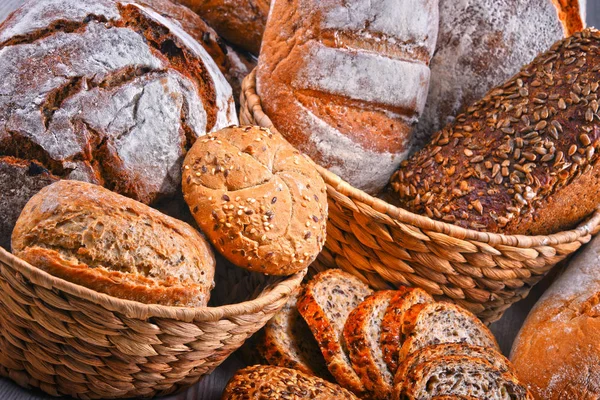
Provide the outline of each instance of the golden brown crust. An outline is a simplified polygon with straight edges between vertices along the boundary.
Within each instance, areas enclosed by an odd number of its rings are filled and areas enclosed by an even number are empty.
[[[15,226],[12,238],[12,245],[14,254],[35,266],[63,279],[116,297],[145,303],[178,306],[206,306],[213,283],[215,261],[209,246],[203,238],[190,226],[160,213],[142,204],[109,191],[99,186],[81,182],[63,180],[44,188],[28,202]]]
[[[249,400],[256,399],[301,400],[305,399],[326,400],[359,400],[353,394],[337,385],[292,369],[277,367],[256,365],[239,370],[231,379],[227,385],[221,398],[223,400]]]
[[[413,305],[423,303],[430,303],[434,301],[432,297],[422,289],[418,288],[400,288],[397,293],[391,301],[387,311],[381,323],[381,346],[384,359],[391,373],[395,374],[398,367],[398,354],[404,340],[402,333],[402,328],[404,315]]]
[[[598,166],[600,143],[600,131],[597,94],[600,77],[600,32],[589,29],[557,43],[547,52],[539,56],[511,80],[488,93],[484,98],[470,107],[451,124],[435,135],[432,142],[406,162],[392,178],[392,186],[399,195],[401,206],[409,210],[472,229],[513,234],[549,234],[572,228],[596,209],[600,190],[600,170]]]
[[[237,266],[271,275],[289,275],[305,268],[315,259],[324,244],[327,215],[326,185],[310,161],[292,147],[278,134],[262,128],[248,126],[227,128],[198,140],[185,158],[183,173],[183,189],[184,197],[195,219],[213,244],[224,256]]]
[[[569,36],[584,29],[585,27],[585,22],[582,18],[581,2],[586,0],[552,0],[558,11],[559,18],[563,24],[565,31],[565,36]]]

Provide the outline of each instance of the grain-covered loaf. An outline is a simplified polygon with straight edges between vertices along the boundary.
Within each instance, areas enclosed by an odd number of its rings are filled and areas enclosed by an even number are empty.
[[[62,180],[44,188],[29,200],[15,226],[12,237],[12,249],[14,254],[35,266],[59,278],[117,297],[149,304],[157,304],[175,306],[203,306],[207,304],[214,281],[215,260],[209,245],[191,226],[163,214],[145,205],[96,185],[75,181]]]
[[[281,135],[266,128],[247,126],[226,128],[197,141],[185,158],[183,170],[183,189],[184,197],[196,221],[219,252],[236,265],[253,271],[274,275],[289,275],[308,267],[324,246],[327,215],[326,186],[311,162],[286,142]]]
[[[0,154],[35,161],[60,178],[81,180],[96,183],[145,203],[176,193],[181,177],[180,166],[186,151],[198,137],[237,121],[231,88],[206,50],[174,21],[141,2],[125,0],[100,0],[91,3],[75,0],[28,1],[0,25],[0,148]]]
[[[600,195],[600,170],[597,166],[600,143],[600,123],[598,93],[600,82],[600,31],[587,29],[555,44],[509,81],[488,93],[484,98],[474,104],[452,124],[437,133],[428,145],[404,163],[392,179],[392,187],[399,195],[401,207],[467,228],[501,233],[539,235],[548,234],[572,228],[596,209]]]
[[[323,400],[359,400],[353,394],[337,385],[314,376],[307,375],[301,372],[292,369],[270,366],[256,365],[239,370],[231,379],[227,385],[221,398],[223,400],[264,400],[268,399],[289,400],[302,400],[306,399]]]
[[[585,1],[575,0],[466,0],[439,0],[440,24],[436,52],[431,62],[431,81],[427,104],[415,132],[417,148],[421,148],[435,132],[443,128],[466,106],[478,100],[489,90],[510,78],[524,65],[532,61],[536,55],[546,50],[556,41],[583,28],[582,14]]]
[[[428,64],[435,47],[438,19],[438,0],[387,0],[374,3],[361,0],[299,1],[275,0],[272,5],[257,70],[257,92],[261,98],[263,108],[279,131],[297,148],[356,187],[374,194],[384,187],[392,174],[409,150],[412,128],[425,104],[430,75]]]
[[[600,291],[600,238],[596,237],[572,260],[564,274],[557,279],[544,294],[532,309],[514,342],[510,357],[520,379],[527,385],[536,398],[549,400],[568,399],[600,399],[600,347],[600,321],[599,317]]]

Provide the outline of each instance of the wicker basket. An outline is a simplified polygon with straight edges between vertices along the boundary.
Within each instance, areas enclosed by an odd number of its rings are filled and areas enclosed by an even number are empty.
[[[325,248],[316,262],[318,268],[338,267],[366,280],[373,288],[382,289],[403,285],[421,287],[437,297],[449,299],[471,310],[487,323],[497,320],[511,304],[527,296],[531,288],[556,264],[574,252],[600,230],[600,210],[575,230],[544,236],[505,235],[480,232],[433,220],[396,207],[354,188],[326,169],[316,166],[327,184],[329,207],[329,219]],[[262,110],[260,99],[256,92],[256,76],[254,70],[245,80],[242,87],[240,119],[242,124],[256,124],[274,129],[272,122]]]
[[[201,377],[211,372],[248,338],[262,327],[286,302],[290,294],[301,282],[306,271],[284,278],[269,278],[220,263],[212,298],[246,297],[253,300],[219,307],[185,308],[150,305],[114,298],[54,277],[28,264],[0,248],[0,374],[9,377],[24,387],[36,387],[52,395],[67,395],[84,399],[147,397],[172,393],[196,383]]]

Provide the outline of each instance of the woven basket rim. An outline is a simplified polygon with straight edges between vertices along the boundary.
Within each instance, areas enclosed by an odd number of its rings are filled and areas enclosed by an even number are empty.
[[[600,207],[589,218],[574,229],[547,235],[530,236],[526,235],[510,235],[472,230],[441,221],[434,220],[426,216],[416,214],[388,203],[381,199],[372,196],[359,189],[355,188],[334,173],[313,162],[315,167],[329,186],[341,194],[370,207],[379,214],[379,220],[386,220],[390,224],[407,224],[425,230],[443,234],[464,240],[470,240],[495,245],[503,245],[524,248],[572,243],[580,238],[591,234],[600,224]],[[241,98],[241,106],[255,118],[261,125],[277,131],[270,119],[263,110],[260,97],[256,91],[256,68],[243,80]]]
[[[34,266],[19,258],[0,247],[0,264],[5,263],[14,268],[34,284],[49,289],[54,288],[104,307],[108,310],[123,314],[129,318],[144,320],[154,317],[170,319],[187,322],[200,321],[215,321],[258,312],[283,297],[288,295],[299,286],[307,271],[306,269],[287,277],[282,277],[281,281],[277,282],[267,294],[261,295],[256,299],[234,304],[215,307],[180,307],[149,304],[113,297],[73,283],[54,276]]]

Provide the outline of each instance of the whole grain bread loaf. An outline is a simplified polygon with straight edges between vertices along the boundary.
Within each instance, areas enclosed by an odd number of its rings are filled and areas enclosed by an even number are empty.
[[[62,180],[44,188],[30,199],[17,221],[12,237],[12,253],[33,265],[57,277],[115,297],[147,303],[174,306],[206,306],[214,283],[215,259],[207,242],[188,224],[167,216],[145,205],[96,185],[76,181]]]
[[[231,379],[227,385],[221,398],[223,400],[264,400],[268,399],[281,400],[302,400],[306,399],[323,400],[359,400],[353,394],[337,385],[314,376],[307,375],[299,371],[291,369],[271,366],[256,365],[239,370]]]
[[[600,84],[600,31],[587,29],[555,44],[510,80],[489,92],[484,98],[471,106],[451,124],[436,134],[428,145],[404,163],[392,179],[392,187],[399,194],[400,205],[408,210],[464,227],[492,232],[537,235],[549,234],[572,228],[596,209],[600,195],[600,171],[598,167],[600,140],[600,121],[598,91]]]
[[[257,272],[273,275],[288,275],[307,268],[324,246],[327,214],[326,188],[322,178],[309,160],[286,142],[281,135],[266,128],[233,126],[219,131],[197,141],[185,157],[183,173],[183,189],[184,197],[197,222],[220,253],[236,265]]]
[[[582,15],[585,7],[585,0],[470,0],[458,2],[454,0],[439,0],[440,24],[436,52],[431,62],[431,82],[427,104],[415,131],[416,146],[419,150],[434,133],[440,130],[466,107],[481,98],[489,90],[510,78],[524,65],[531,62],[537,54],[547,50],[554,42],[583,28],[585,19]]]
[[[274,0],[269,17],[257,70],[257,92],[261,98],[263,108],[276,127],[292,145],[357,188],[376,193],[386,185],[390,177],[409,151],[412,129],[425,104],[430,75],[428,64],[435,47],[438,21],[438,0],[387,0],[376,2],[334,0],[330,1],[308,0]]]

